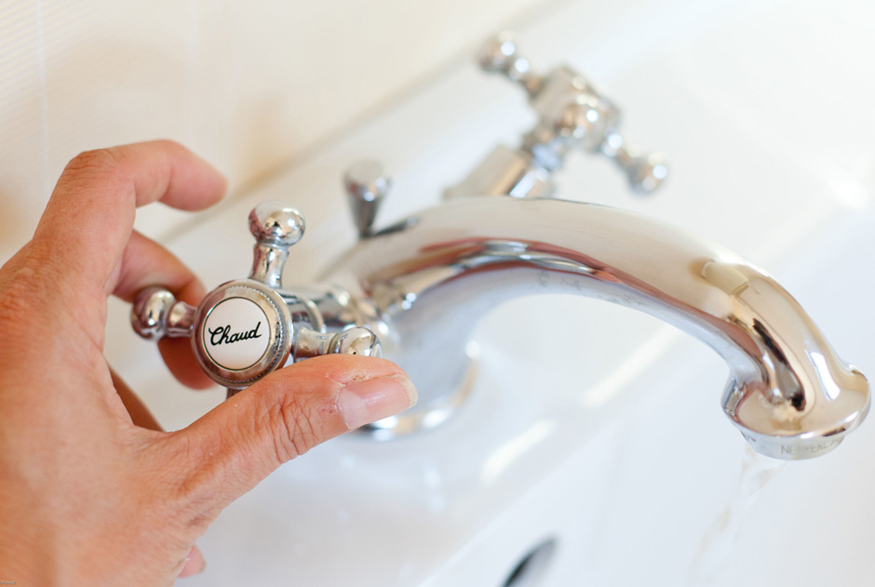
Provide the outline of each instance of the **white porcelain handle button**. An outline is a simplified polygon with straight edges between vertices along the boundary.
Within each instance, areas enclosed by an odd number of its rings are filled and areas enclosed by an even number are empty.
[[[230,298],[219,303],[210,311],[202,327],[205,352],[215,363],[228,370],[243,370],[251,367],[260,361],[269,347],[270,339],[270,327],[268,317],[257,304],[246,298]]]

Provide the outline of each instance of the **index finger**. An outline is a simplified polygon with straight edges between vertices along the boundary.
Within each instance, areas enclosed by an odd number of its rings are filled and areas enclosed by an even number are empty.
[[[214,168],[182,146],[171,141],[153,141],[81,153],[69,163],[60,178],[35,233],[32,243],[41,253],[40,261],[58,270],[51,273],[68,281],[69,291],[95,291],[105,298],[104,287],[122,255],[133,228],[136,207],[158,200],[177,209],[194,210],[205,208],[219,200],[225,192],[225,180]]]

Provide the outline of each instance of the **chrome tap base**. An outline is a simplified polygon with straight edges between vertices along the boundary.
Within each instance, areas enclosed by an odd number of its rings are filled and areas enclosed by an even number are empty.
[[[419,406],[415,409],[370,424],[357,429],[356,433],[377,441],[386,441],[438,428],[455,416],[468,400],[478,377],[480,349],[476,341],[469,341],[465,348],[466,365],[461,381],[452,391],[425,407]]]

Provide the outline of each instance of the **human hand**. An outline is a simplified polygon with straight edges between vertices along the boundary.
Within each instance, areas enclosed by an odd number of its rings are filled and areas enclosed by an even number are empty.
[[[249,490],[281,464],[346,431],[406,409],[415,402],[416,393],[403,371],[388,361],[368,357],[337,355],[314,358],[279,370],[218,406],[188,427],[171,433],[153,429],[154,421],[110,370],[103,354],[108,295],[130,301],[143,286],[162,284],[188,303],[197,304],[205,292],[193,274],[161,246],[133,230],[135,207],[156,201],[185,210],[203,209],[219,200],[226,182],[214,169],[176,143],[151,142],[85,153],[70,162],[59,180],[32,240],[0,269],[0,563],[2,578],[23,585],[171,585],[182,570],[196,573],[204,563],[192,546],[224,507]],[[158,343],[167,365],[180,381],[197,389],[210,383],[197,365],[187,340],[169,339]]]

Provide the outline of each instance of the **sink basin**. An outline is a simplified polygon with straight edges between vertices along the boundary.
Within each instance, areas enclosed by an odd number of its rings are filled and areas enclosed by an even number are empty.
[[[721,413],[718,400],[727,375],[724,361],[696,341],[648,316],[592,300],[555,296],[536,310],[518,300],[495,309],[478,330],[481,362],[471,401],[453,420],[435,431],[383,444],[347,434],[286,465],[225,511],[199,543],[209,563],[206,575],[184,581],[185,585],[430,586],[823,585],[871,582],[869,521],[874,521],[875,427],[866,423],[831,455],[778,468],[757,462],[771,480],[750,490],[745,442]],[[520,45],[535,66],[564,60],[606,86],[626,114],[624,130],[632,140],[670,154],[673,173],[664,189],[648,199],[630,196],[615,169],[605,162],[574,155],[558,179],[561,197],[630,208],[711,237],[767,269],[801,302],[840,353],[867,374],[875,373],[875,314],[871,307],[875,261],[875,119],[868,112],[875,99],[875,76],[866,75],[875,40],[862,25],[875,17],[873,7],[860,1],[830,7],[813,1],[695,3],[690,0],[602,5],[577,0],[546,7],[520,31]],[[307,282],[356,239],[338,179],[347,164],[361,157],[381,158],[394,173],[394,189],[381,210],[381,224],[438,202],[441,189],[462,177],[498,140],[512,144],[533,121],[521,94],[461,62],[428,85],[256,190],[225,202],[215,213],[196,218],[166,243],[212,286],[247,273],[252,243],[244,221],[251,206],[263,200],[286,200],[304,213],[309,231],[290,255],[285,282]],[[125,306],[114,302],[110,360],[141,394],[167,428],[183,427],[223,399],[224,391],[185,391],[164,372],[157,354],[127,331]]]

